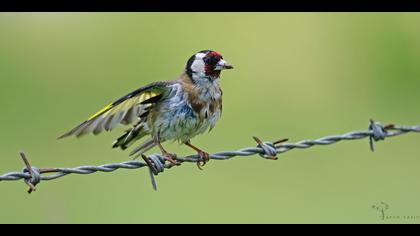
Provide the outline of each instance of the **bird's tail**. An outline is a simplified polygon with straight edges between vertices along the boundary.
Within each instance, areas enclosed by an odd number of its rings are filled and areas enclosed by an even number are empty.
[[[140,145],[131,151],[130,156],[134,156],[135,154],[135,158],[137,158],[141,156],[144,153],[148,151],[156,146],[157,146],[157,144],[152,137]]]
[[[118,138],[113,144],[113,148],[118,148],[118,147],[124,150],[131,146],[134,142],[140,139],[146,135],[147,135],[147,133],[144,129],[143,123],[140,123],[138,124],[132,128],[126,131],[125,134]]]

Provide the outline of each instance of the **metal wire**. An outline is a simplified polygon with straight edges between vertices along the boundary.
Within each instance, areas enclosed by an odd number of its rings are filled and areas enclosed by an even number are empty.
[[[254,140],[258,143],[256,147],[251,147],[245,148],[235,151],[226,151],[210,154],[210,159],[217,160],[227,160],[239,156],[249,156],[257,154],[266,159],[277,160],[277,154],[285,153],[294,149],[304,149],[312,147],[316,145],[330,145],[345,140],[356,140],[366,138],[370,138],[370,148],[374,152],[374,142],[411,132],[420,132],[420,125],[416,126],[403,126],[391,125],[383,126],[381,123],[371,120],[367,131],[355,131],[340,135],[334,135],[321,138],[314,140],[305,140],[295,143],[288,143],[287,140],[281,140],[274,142],[263,142],[254,136]],[[172,164],[166,162],[164,158],[159,154],[153,154],[146,158],[144,162],[134,160],[121,163],[108,164],[97,166],[83,166],[72,168],[39,169],[30,165],[24,153],[20,153],[26,167],[20,172],[11,172],[0,176],[0,181],[14,181],[23,179],[30,188],[29,193],[36,190],[35,186],[42,181],[54,180],[70,174],[91,174],[97,172],[112,172],[121,169],[136,169],[144,167],[149,167],[150,175],[154,189],[157,189],[156,183],[154,176],[162,172],[166,169],[173,168]],[[201,160],[200,155],[192,155],[184,157],[177,157],[176,160],[181,163],[186,162],[197,162]]]

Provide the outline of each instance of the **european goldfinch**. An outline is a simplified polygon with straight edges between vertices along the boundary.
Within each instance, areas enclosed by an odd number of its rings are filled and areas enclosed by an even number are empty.
[[[155,82],[138,89],[110,104],[70,131],[58,138],[60,139],[71,136],[79,137],[91,133],[97,135],[104,131],[111,131],[119,124],[126,125],[135,124],[113,143],[114,148],[120,148],[124,150],[137,141],[147,136],[144,142],[133,150],[130,154],[138,157],[152,148],[158,146],[166,160],[176,165],[180,164],[176,160],[176,155],[166,151],[162,143],[169,140],[175,140],[192,148],[197,152],[201,160],[197,162],[199,169],[209,161],[209,154],[191,144],[190,140],[196,136],[214,128],[222,113],[222,91],[219,84],[221,70],[234,68],[224,60],[221,54],[210,50],[204,50],[195,54],[187,61],[184,71],[176,80]]]

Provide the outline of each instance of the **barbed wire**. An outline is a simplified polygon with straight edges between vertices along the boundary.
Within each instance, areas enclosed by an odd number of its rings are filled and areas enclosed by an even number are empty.
[[[393,137],[411,132],[420,132],[420,125],[414,126],[382,125],[381,123],[371,120],[367,131],[356,131],[338,135],[328,136],[313,140],[305,140],[295,143],[288,143],[286,138],[275,142],[262,142],[258,137],[253,137],[257,143],[257,147],[251,147],[245,148],[235,151],[226,151],[210,154],[210,159],[217,160],[227,160],[236,157],[252,156],[258,154],[264,159],[277,160],[277,155],[283,153],[296,149],[303,149],[310,148],[316,145],[330,145],[345,140],[356,140],[365,138],[369,138],[370,148],[374,152],[374,143],[389,137]],[[25,164],[25,168],[19,172],[12,172],[4,174],[0,176],[0,181],[12,181],[23,180],[29,187],[28,193],[35,191],[38,184],[42,181],[48,181],[57,179],[72,174],[92,174],[96,172],[112,172],[121,169],[138,169],[144,167],[148,167],[153,188],[157,189],[155,176],[167,169],[174,167],[173,163],[167,163],[164,157],[159,154],[153,154],[147,157],[143,156],[144,162],[135,160],[118,163],[107,164],[98,166],[81,166],[73,168],[39,168],[31,166],[25,154],[21,151],[20,155]],[[182,157],[175,157],[179,163],[188,162],[197,162],[201,160],[200,156],[198,154]]]

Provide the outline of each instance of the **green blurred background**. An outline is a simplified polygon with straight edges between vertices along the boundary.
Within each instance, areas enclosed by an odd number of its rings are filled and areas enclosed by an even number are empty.
[[[71,128],[108,103],[133,90],[152,81],[172,79],[181,73],[187,59],[196,52],[205,49],[220,51],[236,69],[223,73],[221,82],[224,92],[224,115],[212,133],[195,138],[194,143],[210,152],[235,149],[255,145],[251,136],[256,135],[265,140],[274,140],[286,137],[296,141],[367,128],[369,117],[383,122],[411,125],[420,123],[419,94],[420,78],[420,14],[401,13],[61,13],[1,13],[0,18],[0,142],[0,173],[20,170],[23,165],[17,151],[26,151],[33,165],[40,167],[69,167],[127,161],[129,153],[111,149],[111,142],[121,134],[124,127],[100,136],[56,141],[56,137]],[[372,209],[372,205],[383,201],[390,205],[389,215],[420,215],[420,180],[419,135],[409,134],[378,143],[376,153],[370,153],[367,140],[344,142],[331,146],[293,151],[280,156],[278,161],[263,160],[257,156],[223,161],[212,161],[200,172],[194,164],[185,164],[157,176],[159,191],[153,192],[146,170],[122,170],[112,173],[100,173],[87,176],[73,175],[54,181],[41,183],[34,194],[28,195],[23,182],[0,182],[0,223],[296,223],[419,223],[419,220],[381,220],[379,212]],[[168,149],[181,155],[193,153],[187,148],[167,143]]]

